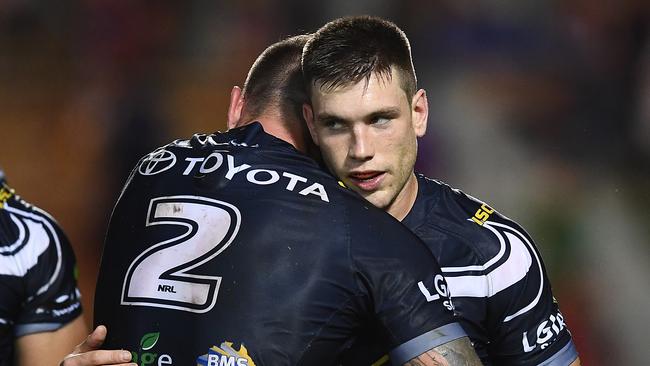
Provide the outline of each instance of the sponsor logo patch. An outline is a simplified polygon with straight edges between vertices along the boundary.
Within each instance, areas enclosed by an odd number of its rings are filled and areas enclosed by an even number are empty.
[[[420,291],[425,297],[428,302],[436,301],[442,298],[443,300],[443,305],[449,310],[454,310],[453,304],[449,298],[449,293],[447,284],[443,276],[439,274],[434,277],[433,285],[434,284],[435,293],[432,295],[428,288],[426,286],[423,281],[418,281],[418,286]]]
[[[524,332],[522,336],[522,345],[525,353],[533,351],[538,347],[544,349],[554,342],[560,334],[566,327],[563,316],[559,311],[555,314],[552,314],[545,320],[538,325],[537,328],[529,332]]]
[[[10,188],[4,184],[0,184],[0,208],[4,208],[3,207],[6,201],[14,195],[14,190]]]
[[[255,366],[255,364],[248,354],[246,347],[242,343],[238,350],[235,349],[232,342],[223,342],[219,347],[214,346],[209,349],[207,354],[198,357],[196,366]]]
[[[141,338],[140,345],[140,352],[131,351],[132,357],[131,363],[133,362],[140,366],[152,366],[173,365],[173,361],[171,356],[167,354],[159,354],[154,349],[160,337],[160,332],[152,332],[146,334]]]
[[[472,218],[471,216],[471,220],[478,224],[482,226],[489,218],[490,216],[494,211],[495,210],[491,208],[485,204],[482,204],[481,206],[476,212]]]
[[[244,163],[238,164],[235,160],[235,156],[228,154],[224,151],[214,151],[210,155],[203,157],[189,157],[185,158],[187,164],[185,169],[182,174],[186,176],[191,175],[200,175],[209,174],[221,169],[226,179],[231,180],[236,176],[240,175],[249,182],[260,186],[264,186],[277,184],[284,185],[287,191],[296,192],[303,196],[316,196],[325,202],[329,202],[329,198],[324,186],[316,182],[309,182],[307,178],[289,172],[285,172],[269,169],[255,169],[252,165]]]
[[[162,148],[151,153],[143,160],[138,168],[138,172],[142,175],[148,176],[158,174],[167,170],[174,166],[177,159],[175,155],[171,152]]]

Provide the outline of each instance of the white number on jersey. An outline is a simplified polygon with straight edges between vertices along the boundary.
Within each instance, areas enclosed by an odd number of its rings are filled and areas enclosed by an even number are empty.
[[[165,225],[174,225],[187,228],[183,234],[155,244],[143,252],[130,264],[125,277],[122,293],[122,304],[158,307],[201,313],[209,311],[215,305],[221,280],[219,276],[193,274],[189,272],[214,258],[225,250],[231,243],[237,234],[241,222],[239,210],[229,203],[199,196],[171,196],[151,199],[147,216],[146,226]]]

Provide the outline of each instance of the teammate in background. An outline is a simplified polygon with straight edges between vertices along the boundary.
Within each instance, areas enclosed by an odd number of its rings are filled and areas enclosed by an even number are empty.
[[[440,264],[447,281],[455,311],[485,365],[579,365],[579,360],[569,332],[552,294],[540,255],[529,236],[522,228],[487,205],[441,182],[414,173],[418,137],[423,136],[426,129],[428,106],[425,90],[416,88],[416,78],[407,37],[395,24],[368,16],[333,20],[317,31],[305,47],[303,54],[303,70],[312,104],[305,104],[304,112],[312,137],[320,148],[327,167],[346,185],[359,193],[370,202],[400,220],[425,242]],[[351,351],[349,364],[369,364],[378,358],[369,358],[367,353],[357,357]]]
[[[73,252],[65,235],[51,216],[45,212],[21,199],[6,183],[3,173],[0,169],[0,366],[10,366],[57,365],[64,354],[85,336],[87,329],[81,315],[82,311],[75,275],[75,261]]]
[[[278,43],[265,50],[252,67],[243,90],[233,88],[228,116],[229,132],[199,135],[163,146],[142,159],[132,173],[112,215],[102,259],[95,302],[95,323],[108,325],[107,348],[123,347],[133,352],[133,361],[140,364],[219,365],[328,365],[336,363],[341,353],[363,330],[377,334],[397,365],[479,365],[480,363],[461,327],[454,321],[441,272],[426,247],[402,225],[340,185],[313,160],[300,152],[310,151],[311,141],[300,109],[307,100],[299,62],[307,36],[298,36]],[[90,352],[66,358],[62,365],[91,365],[103,356],[116,355],[118,351],[102,354]]]

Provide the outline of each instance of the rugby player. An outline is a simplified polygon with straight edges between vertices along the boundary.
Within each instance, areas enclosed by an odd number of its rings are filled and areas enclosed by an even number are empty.
[[[152,152],[141,160],[131,174],[113,212],[104,249],[95,299],[95,323],[109,326],[104,347],[130,349],[135,363],[165,365],[330,365],[338,363],[341,352],[360,335],[372,333],[385,344],[395,365],[477,365],[481,364],[459,324],[455,323],[443,276],[427,248],[400,223],[343,187],[304,153],[312,143],[300,109],[307,100],[300,65],[302,47],[309,36],[298,36],[278,43],[266,49],[251,68],[243,89],[233,88],[228,116],[228,133],[198,134],[187,140],[177,140]],[[101,357],[83,359],[84,353],[64,359],[63,366],[91,364]]]
[[[320,147],[324,161],[334,175],[373,204],[400,220],[425,242],[440,264],[447,281],[455,311],[485,365],[579,365],[579,359],[569,332],[555,300],[539,253],[528,234],[516,223],[500,214],[488,205],[442,182],[414,173],[418,137],[423,136],[426,130],[428,107],[425,90],[416,88],[416,76],[412,62],[409,42],[405,34],[393,23],[375,17],[354,17],[335,20],[322,27],[305,46],[302,59],[304,75],[312,102],[304,105],[304,115],[315,143]],[[367,351],[360,358],[350,354],[350,364],[369,364],[377,358],[367,358],[372,353]]]
[[[9,366],[58,365],[61,357],[86,335],[87,329],[82,316],[82,310],[75,275],[75,258],[68,241],[60,227],[49,214],[23,200],[5,181],[3,173],[0,169],[0,366]]]

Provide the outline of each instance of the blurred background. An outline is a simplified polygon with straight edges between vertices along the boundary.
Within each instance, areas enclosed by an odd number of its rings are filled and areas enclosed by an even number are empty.
[[[650,3],[642,0],[489,1],[483,0],[384,0],[309,2],[297,1],[216,1],[0,0],[0,162],[11,184],[22,196],[52,213],[64,227],[76,251],[87,320],[91,323],[95,276],[106,226],[121,185],[138,158],[158,145],[199,132],[223,130],[231,85],[241,85],[252,62],[267,45],[284,37],[315,30],[325,22],[343,15],[370,14],[386,17],[403,28],[411,40],[419,86],[429,91],[430,115],[427,135],[420,141],[419,170],[479,198],[520,223],[534,236],[545,260],[558,301],[576,341],[584,365],[648,365],[650,354],[647,331],[650,327]]]

